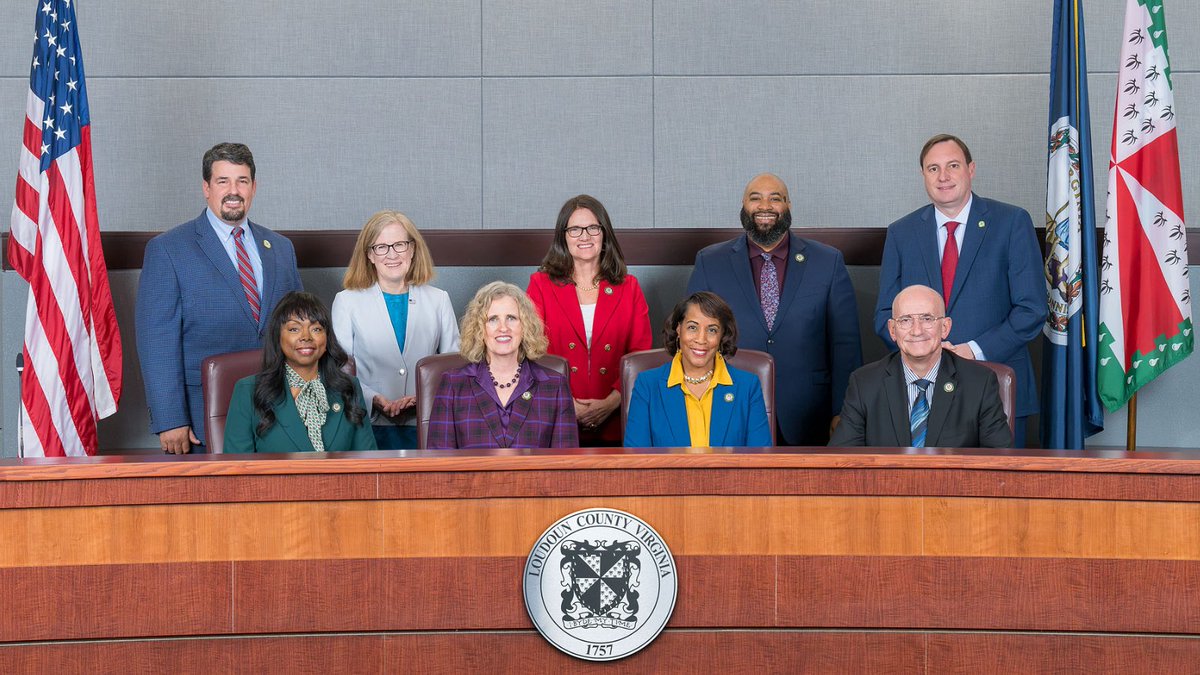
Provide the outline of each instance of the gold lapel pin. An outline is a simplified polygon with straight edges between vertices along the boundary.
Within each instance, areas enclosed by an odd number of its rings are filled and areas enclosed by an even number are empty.
[[[798,263],[803,263],[806,259],[804,255],[799,253],[797,253],[794,257],[795,261]]]
[[[735,396],[731,393],[726,393],[724,397],[725,402],[729,403],[733,402]]]
[[[605,287],[604,292],[607,295],[612,295],[614,290],[610,287]]]
[[[985,221],[982,220],[978,222],[977,227],[982,229],[983,228],[985,227]]]
[[[265,239],[262,241],[264,248],[269,249],[271,248],[271,243],[267,240]]]
[[[943,390],[947,393],[951,393],[955,390],[955,386],[953,382],[946,382],[943,387]]]
[[[523,393],[521,397],[524,401],[528,401],[532,399],[532,395],[531,392],[527,391]]]
[[[338,412],[340,411],[342,407],[340,403],[334,403],[331,407],[331,408],[334,412]]]

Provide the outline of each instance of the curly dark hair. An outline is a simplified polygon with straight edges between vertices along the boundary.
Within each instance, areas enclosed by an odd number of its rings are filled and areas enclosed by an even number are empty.
[[[723,357],[728,358],[736,355],[738,332],[734,315],[728,304],[717,294],[706,291],[694,293],[676,305],[665,322],[663,329],[665,347],[668,353],[673,356],[677,353],[679,346],[678,330],[683,321],[689,306],[695,305],[703,314],[717,320],[721,327],[721,336],[719,352]]]
[[[329,312],[323,302],[313,294],[294,290],[285,295],[276,306],[268,321],[263,347],[263,367],[256,377],[253,395],[253,407],[260,419],[255,431],[260,438],[276,422],[274,408],[288,393],[284,371],[286,360],[281,347],[280,338],[284,324],[291,319],[304,320],[320,324],[325,330],[327,342],[325,352],[320,358],[318,364],[319,375],[327,389],[341,395],[347,420],[356,425],[362,424],[367,412],[359,403],[359,392],[354,380],[341,369],[347,363],[347,355],[336,339]]]
[[[627,273],[627,269],[619,243],[606,210],[599,200],[589,195],[581,194],[567,200],[561,208],[557,220],[553,239],[539,269],[546,273],[553,282],[561,285],[572,282],[574,263],[566,243],[566,228],[571,215],[579,209],[588,209],[595,215],[603,233],[603,242],[599,265],[601,278],[613,286],[622,283]]]

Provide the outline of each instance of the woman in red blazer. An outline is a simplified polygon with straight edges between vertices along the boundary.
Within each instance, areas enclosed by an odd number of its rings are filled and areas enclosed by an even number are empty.
[[[619,387],[619,361],[625,353],[651,348],[652,339],[647,304],[636,278],[628,272],[607,212],[599,201],[589,195],[579,195],[568,200],[559,212],[553,241],[538,271],[531,276],[527,292],[543,319],[549,341],[549,352],[567,358],[571,369],[570,383],[582,446],[620,446],[622,441],[618,410],[621,399]]]

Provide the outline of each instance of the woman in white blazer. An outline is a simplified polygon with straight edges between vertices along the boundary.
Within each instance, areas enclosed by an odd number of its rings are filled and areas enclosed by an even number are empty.
[[[416,363],[425,356],[459,350],[459,326],[447,292],[426,284],[435,276],[433,262],[422,236],[407,215],[394,211],[382,211],[372,215],[361,231],[343,281],[344,290],[336,295],[332,308],[333,331],[346,352],[353,357],[366,400],[372,409],[372,427],[380,449],[417,448],[415,404]]]

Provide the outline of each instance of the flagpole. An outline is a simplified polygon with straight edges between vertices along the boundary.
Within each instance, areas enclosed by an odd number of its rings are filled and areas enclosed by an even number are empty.
[[[23,352],[16,354],[17,388],[18,418],[17,429],[17,456],[24,459],[23,434],[23,428],[26,421],[24,418],[24,408],[21,390],[24,366]]]
[[[1136,452],[1137,420],[1137,393],[1135,392],[1129,399],[1127,407],[1127,443],[1126,448],[1127,452]]]

